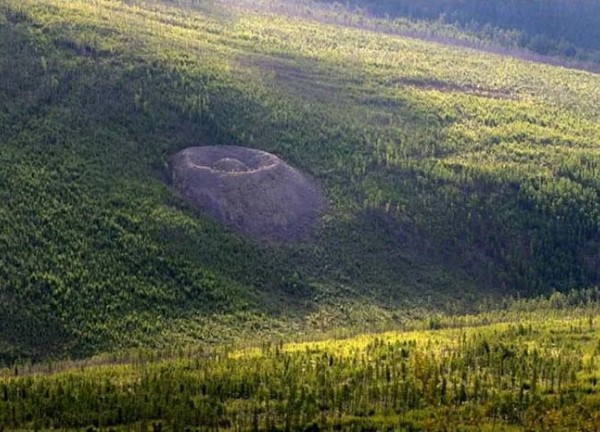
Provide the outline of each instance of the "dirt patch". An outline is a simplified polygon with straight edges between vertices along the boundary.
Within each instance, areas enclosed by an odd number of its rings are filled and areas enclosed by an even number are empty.
[[[324,203],[321,193],[315,184],[303,174],[274,155],[263,151],[235,146],[189,147],[172,156],[170,163],[172,182],[176,189],[199,209],[207,215],[242,234],[262,241],[284,243],[308,240],[313,232]]]

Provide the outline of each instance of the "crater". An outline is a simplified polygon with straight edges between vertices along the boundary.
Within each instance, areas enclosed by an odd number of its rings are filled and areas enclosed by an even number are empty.
[[[233,229],[243,235],[266,242],[289,243],[309,240],[312,236],[324,207],[324,202],[321,192],[313,180],[274,155],[260,150],[236,146],[205,146],[185,148],[170,158],[170,170],[172,183],[177,190],[200,211],[220,223]]]

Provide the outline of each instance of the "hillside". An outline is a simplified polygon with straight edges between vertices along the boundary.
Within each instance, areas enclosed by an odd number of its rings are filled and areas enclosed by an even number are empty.
[[[592,0],[545,0],[535,1],[513,0],[431,0],[427,1],[399,0],[378,1],[374,0],[350,0],[343,2],[322,1],[329,3],[340,3],[347,7],[364,11],[371,15],[390,17],[405,25],[404,20],[429,22],[436,32],[448,34],[450,29],[466,34],[482,43],[493,44],[510,48],[523,48],[538,54],[580,59],[598,64],[600,60],[600,4]]]
[[[395,324],[434,311],[475,309],[481,299],[591,286],[599,281],[599,207],[600,79],[599,75],[330,23],[318,17],[287,15],[271,3],[219,2],[214,3],[101,0],[0,0],[0,361],[88,354],[133,346],[159,347],[231,340],[249,335],[331,330],[339,326],[373,328]],[[241,237],[194,210],[168,183],[168,159],[190,145],[242,145],[271,152],[316,180],[328,203],[316,240],[293,246],[271,246]]]
[[[213,350],[153,353],[141,350],[122,357],[113,356],[72,363],[51,363],[0,371],[0,425],[31,430],[127,430],[175,431],[179,430],[294,431],[342,430],[355,431],[595,431],[600,421],[598,410],[598,291],[587,293],[589,301],[568,305],[576,297],[556,295],[531,302],[514,302],[507,310],[473,316],[449,317],[439,321],[437,330],[427,329],[426,323],[414,322],[411,331],[383,333],[306,343],[266,343],[254,348],[221,347]]]

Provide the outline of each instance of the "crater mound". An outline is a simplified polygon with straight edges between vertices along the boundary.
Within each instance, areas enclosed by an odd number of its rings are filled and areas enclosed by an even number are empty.
[[[272,154],[259,150],[236,146],[204,146],[187,148],[172,156],[170,162],[172,182],[175,188],[197,208],[214,219],[234,229],[242,234],[261,240],[287,243],[309,239],[323,207],[323,200],[320,192],[316,185],[299,171]]]

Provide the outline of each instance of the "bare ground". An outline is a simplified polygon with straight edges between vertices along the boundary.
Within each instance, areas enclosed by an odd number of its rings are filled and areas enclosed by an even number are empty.
[[[172,182],[176,189],[198,209],[212,218],[244,235],[264,242],[289,243],[310,239],[324,206],[324,201],[318,188],[311,180],[276,156],[263,151],[237,146],[207,146],[187,148],[172,156],[170,163]]]

